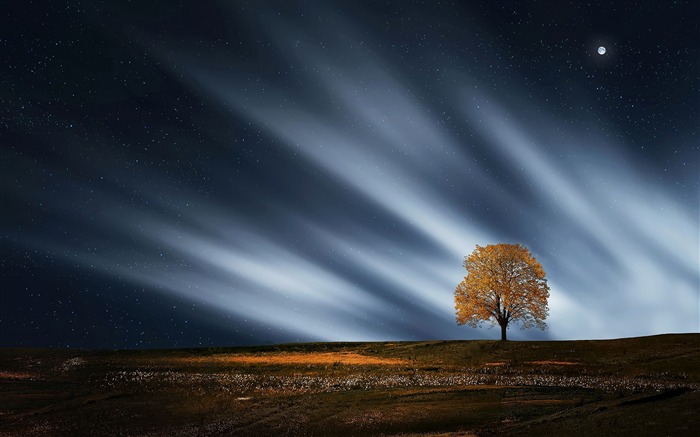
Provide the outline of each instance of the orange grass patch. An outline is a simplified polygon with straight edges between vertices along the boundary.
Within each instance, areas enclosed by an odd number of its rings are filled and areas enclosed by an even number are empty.
[[[536,405],[553,405],[572,404],[576,401],[572,400],[552,399],[527,399],[525,400],[511,400],[504,402],[507,404],[515,404]]]
[[[17,380],[28,379],[32,378],[32,375],[27,373],[17,372],[0,371],[0,379],[6,379]]]
[[[567,366],[572,365],[577,365],[581,364],[577,362],[563,361],[555,361],[545,360],[543,361],[533,361],[527,362],[528,364],[543,365],[563,365]]]
[[[336,364],[351,365],[399,365],[409,363],[406,360],[394,358],[382,358],[363,355],[355,353],[346,353],[329,352],[325,353],[278,353],[254,355],[232,354],[211,356],[207,357],[198,357],[184,358],[177,360],[189,363],[210,363],[252,364],[273,365],[307,365],[311,364],[318,365]]]

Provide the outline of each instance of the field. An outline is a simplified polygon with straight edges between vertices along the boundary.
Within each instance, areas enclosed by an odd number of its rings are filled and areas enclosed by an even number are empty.
[[[418,436],[547,435],[700,435],[700,334],[681,334],[616,340],[543,342],[450,341],[382,343],[321,343],[235,348],[129,351],[97,351],[0,349],[0,436],[217,436],[240,435],[387,435]]]

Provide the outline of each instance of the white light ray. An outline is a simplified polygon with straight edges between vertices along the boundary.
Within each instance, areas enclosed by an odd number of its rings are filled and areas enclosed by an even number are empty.
[[[340,178],[366,196],[441,245],[447,252],[456,256],[463,253],[465,247],[473,247],[477,242],[492,241],[483,230],[476,229],[454,211],[439,193],[430,189],[430,184],[415,179],[411,168],[400,168],[388,161],[368,153],[355,141],[332,127],[332,122],[327,119],[324,123],[321,116],[314,117],[300,109],[281,110],[277,101],[246,102],[235,86],[217,82],[214,78],[201,74],[196,75],[200,84],[218,97],[225,99],[226,103],[238,109],[242,115],[251,118],[274,133],[295,151],[299,151],[322,168]]]
[[[686,331],[695,329],[698,318],[696,303],[698,296],[698,224],[683,213],[681,208],[638,175],[634,169],[618,165],[613,174],[601,167],[584,176],[568,174],[557,166],[528,131],[513,121],[517,116],[499,107],[493,97],[480,96],[463,100],[477,103],[463,106],[464,113],[479,122],[472,124],[526,180],[532,181],[553,208],[560,209],[567,221],[549,224],[542,232],[545,240],[561,247],[564,240],[570,249],[556,261],[556,270],[580,281],[570,283],[566,291],[577,298],[579,307],[565,306],[571,313],[572,320],[588,320],[588,336],[602,338],[659,333],[662,325],[668,331]],[[585,257],[590,241],[594,241],[612,255],[617,266],[604,266],[598,259]],[[586,231],[586,241],[578,242],[566,234],[572,223]],[[576,327],[571,326],[557,331],[556,336],[581,336]],[[659,262],[659,249],[674,259],[669,263]],[[639,324],[639,314],[648,314],[649,324]],[[538,127],[555,124],[542,119]],[[584,178],[586,185],[577,184],[575,177]],[[598,159],[616,160],[612,154]],[[612,202],[619,202],[618,208],[609,208]],[[604,184],[599,181],[617,181]],[[573,146],[567,145],[570,153]]]

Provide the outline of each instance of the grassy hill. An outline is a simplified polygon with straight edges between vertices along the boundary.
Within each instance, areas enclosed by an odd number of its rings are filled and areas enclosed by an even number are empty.
[[[91,435],[119,436],[344,435],[700,435],[700,334],[678,334],[616,340],[540,342],[450,341],[371,343],[313,343],[256,347],[133,351],[96,351],[0,349],[0,436]]]

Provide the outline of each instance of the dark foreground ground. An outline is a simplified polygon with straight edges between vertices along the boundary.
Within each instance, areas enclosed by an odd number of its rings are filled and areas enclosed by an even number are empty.
[[[700,436],[700,333],[602,341],[532,342],[466,341],[379,343],[327,343],[245,348],[138,351],[0,350],[0,436],[217,436],[240,435],[412,435],[442,436],[503,435],[569,435]]]

